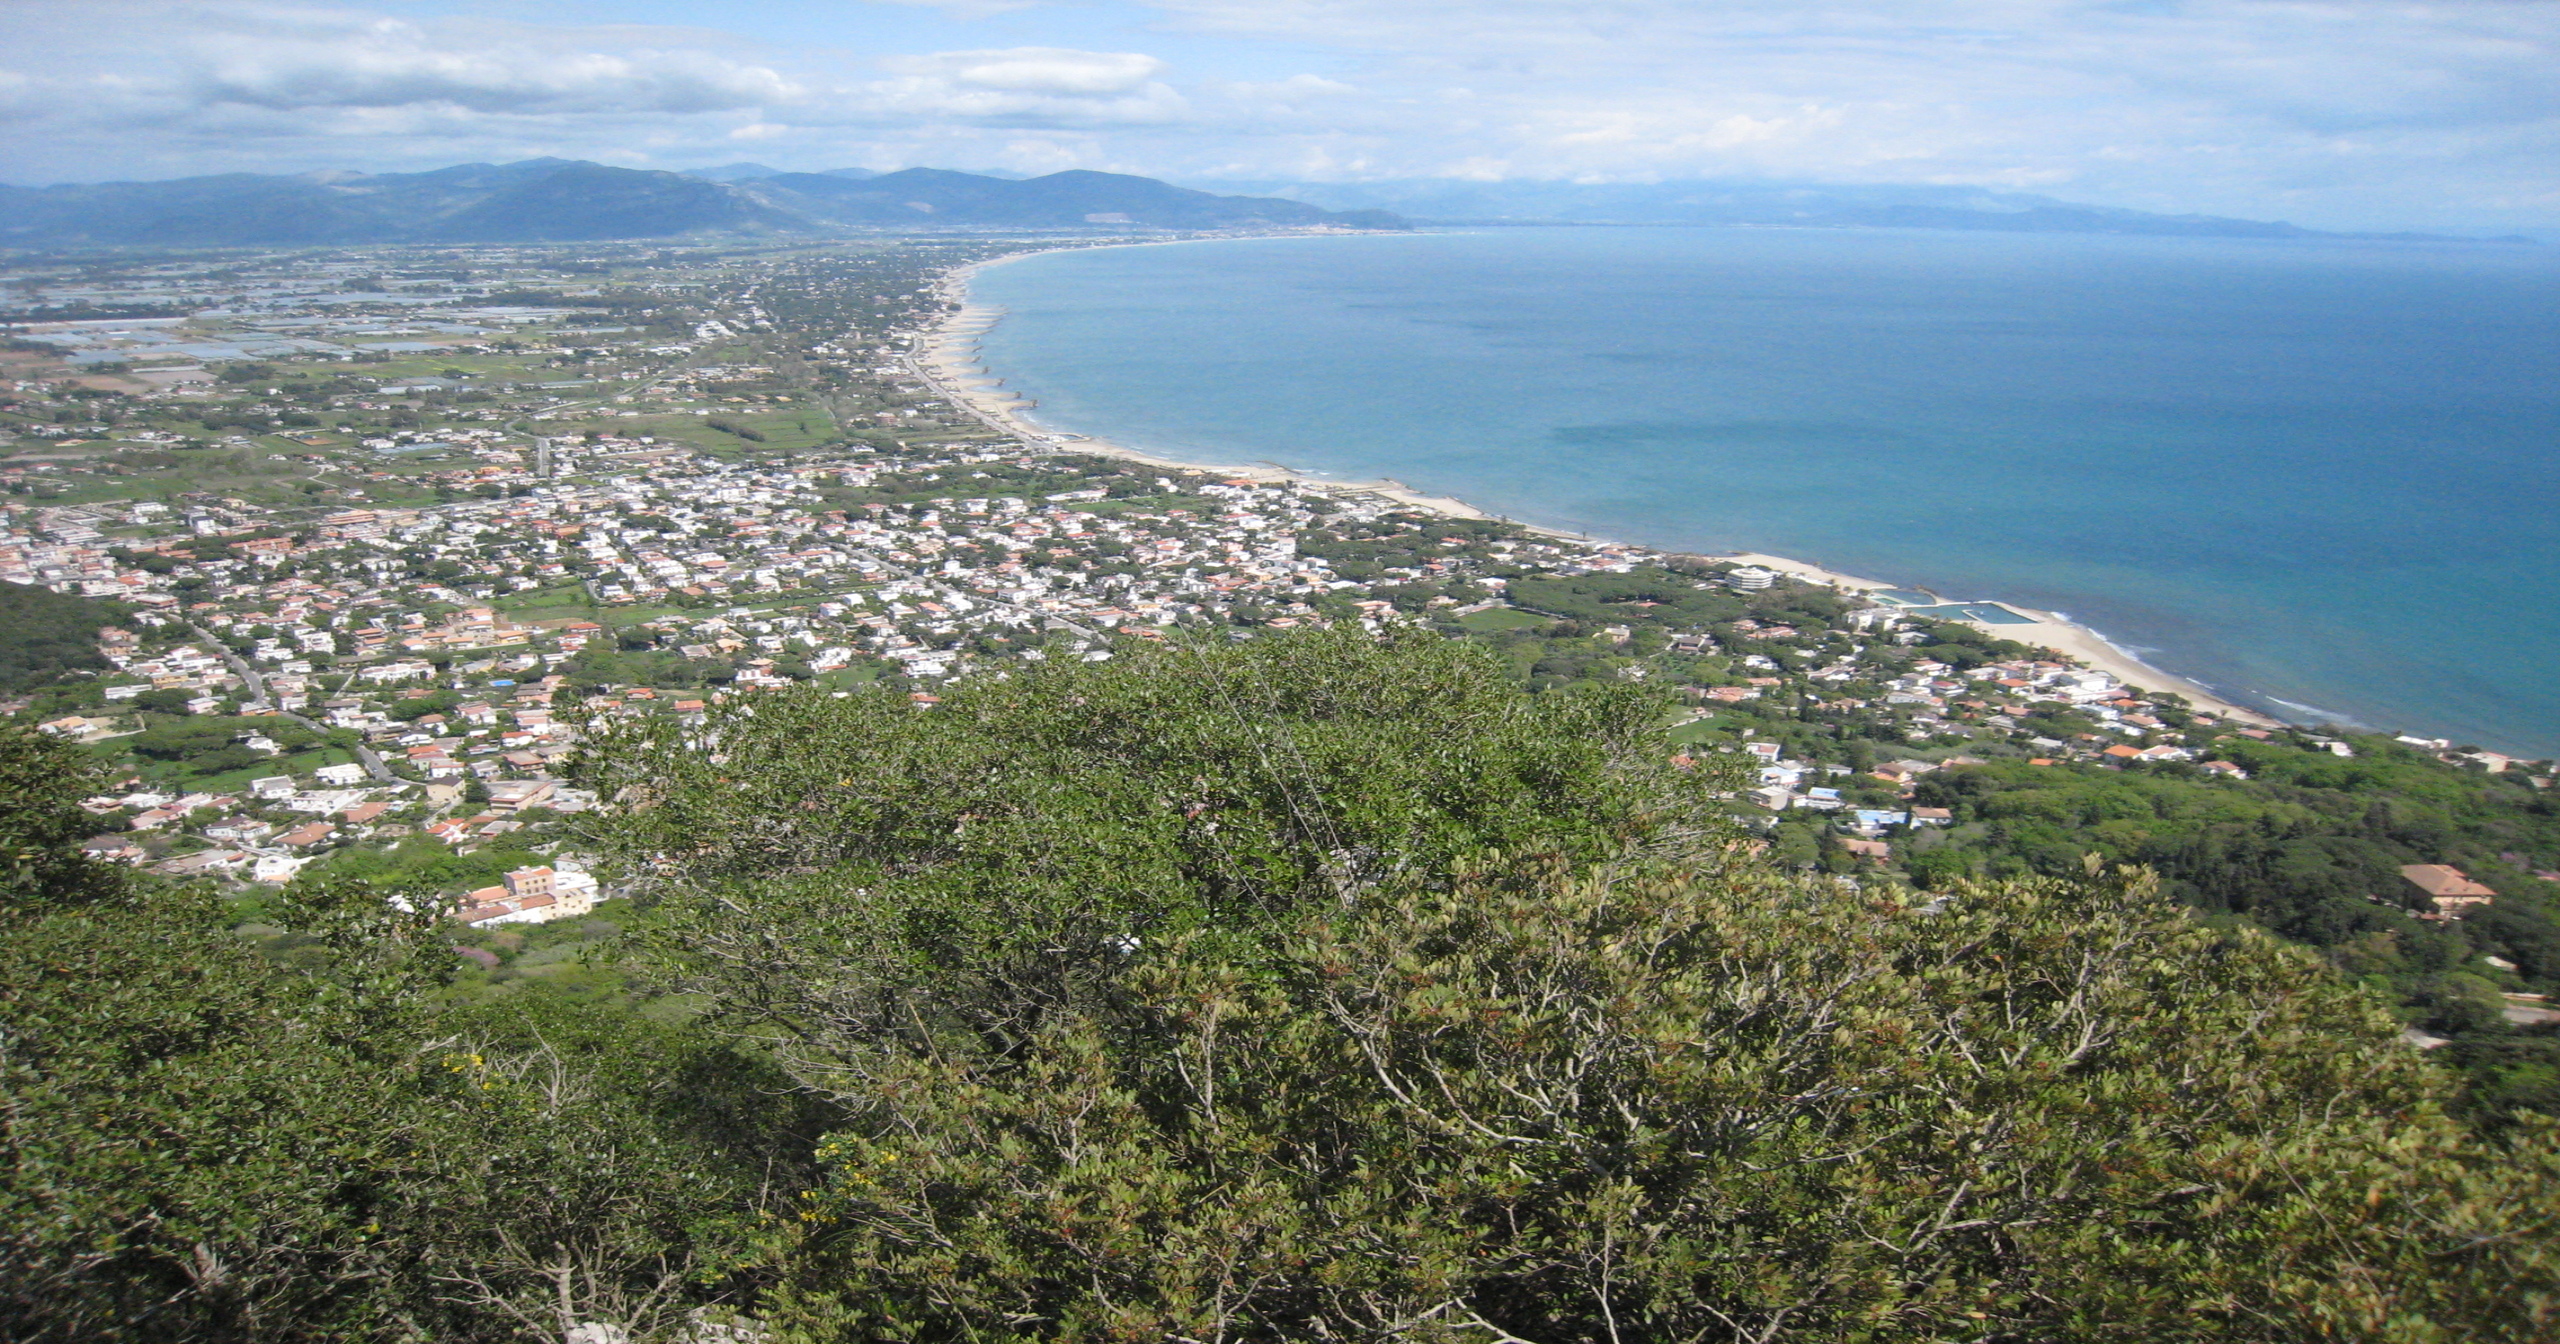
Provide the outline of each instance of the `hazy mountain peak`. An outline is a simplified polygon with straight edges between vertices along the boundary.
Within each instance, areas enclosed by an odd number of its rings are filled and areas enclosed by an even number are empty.
[[[882,175],[855,168],[813,175],[742,162],[689,173],[616,167],[583,160],[538,158],[503,164],[472,163],[401,174],[226,175],[172,180],[0,189],[0,244],[230,246],[438,242],[533,242],[665,237],[702,233],[826,234],[889,228],[1070,229],[1131,226],[1188,229],[1287,226],[1400,227],[1402,222],[1373,210],[1345,216],[1299,201],[1215,196],[1128,175],[1074,172],[1030,180],[919,167]]]
[[[742,161],[713,167],[679,170],[683,175],[714,181],[726,182],[752,180],[780,176],[786,171],[758,163]]]

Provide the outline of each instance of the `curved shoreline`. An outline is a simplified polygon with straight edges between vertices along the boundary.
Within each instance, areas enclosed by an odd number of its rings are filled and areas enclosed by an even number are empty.
[[[1035,404],[1005,389],[979,358],[979,340],[1005,316],[1005,309],[972,302],[969,282],[983,270],[1058,249],[1036,248],[947,270],[936,282],[936,295],[956,307],[924,334],[906,360],[916,375],[990,428],[1051,449],[1126,460],[1169,469],[1221,473],[1232,478],[1296,485],[1338,494],[1371,495],[1447,517],[1488,521],[1495,516],[1453,497],[1425,495],[1393,479],[1359,482],[1325,480],[1267,463],[1223,464],[1174,459],[1106,440],[1040,426],[1024,414]],[[1984,598],[2028,620],[2023,623],[1992,623],[1958,617],[1987,634],[2049,649],[2139,689],[2178,694],[2194,706],[2230,719],[2267,727],[2285,727],[2284,721],[2234,702],[2199,683],[2155,668],[2092,629],[2051,613]],[[1754,551],[1719,556],[1841,590],[1864,593],[1915,586],[1843,574],[1801,561]],[[1526,531],[1583,544],[1606,544],[1586,535],[1515,522]],[[1192,240],[1106,244],[1117,247],[1171,245]]]

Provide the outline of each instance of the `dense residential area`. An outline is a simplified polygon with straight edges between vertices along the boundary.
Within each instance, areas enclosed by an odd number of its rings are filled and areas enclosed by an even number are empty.
[[[1636,681],[1666,695],[1665,752],[1747,758],[1732,812],[1790,867],[1925,884],[2076,866],[2084,853],[2181,869],[2160,838],[2282,781],[2377,768],[2464,779],[2492,806],[2542,816],[2551,767],[2439,742],[2361,738],[2228,722],[1977,626],[1712,557],[1679,556],[1419,511],[1355,488],[1161,470],[1005,434],[939,396],[912,356],[947,309],[934,277],[1006,245],[942,241],[770,250],[465,248],[44,265],[14,275],[0,581],[99,605],[94,652],[51,649],[5,704],[17,721],[122,763],[122,791],[91,798],[97,856],[245,891],[282,885],[311,866],[440,876],[439,898],[475,923],[526,922],[510,872],[586,873],[572,819],[600,803],[566,768],[596,716],[697,721],[727,699],[773,689],[885,687],[926,711],[949,685],[1024,660],[1107,660],[1133,640],[1237,639],[1300,628],[1424,626],[1489,647],[1533,693]],[[2385,843],[2337,893],[2369,910],[2258,917],[2319,943],[2383,940],[2401,974],[2527,1023],[2560,969],[2544,932],[2559,850],[2444,839]],[[2017,815],[2063,796],[2132,790],[2159,821]],[[2461,895],[2392,879],[2390,859],[2463,873]],[[2482,944],[2419,976],[2404,944],[2458,946]],[[2244,914],[2275,898],[2216,889],[2200,902]]]
[[[669,453],[591,484],[512,471],[491,478],[510,494],[423,507],[327,510],[291,531],[246,500],[139,526],[94,507],[12,509],[0,577],[127,607],[98,642],[99,669],[15,702],[39,730],[132,755],[137,789],[113,815],[151,836],[137,854],[171,872],[282,881],[318,853],[421,833],[458,846],[488,842],[595,801],[558,777],[582,713],[700,715],[708,703],[756,689],[889,681],[928,707],[937,686],[1020,659],[1110,657],[1117,640],[1235,636],[1302,625],[1428,623],[1503,651],[1531,689],[1653,678],[1679,696],[1678,742],[1752,756],[1751,816],[1835,837],[1836,854],[1883,861],[1947,813],[1906,804],[1921,778],[1953,761],[2191,766],[2200,777],[2247,778],[2230,756],[2280,735],[2140,698],[2109,678],[1948,624],[1692,556],[1674,559],[1401,511],[1386,500],[1312,487],[1173,478],[1111,462],[1003,448],[849,457],[786,467]],[[2352,754],[2337,738],[2302,738],[2312,749]],[[298,812],[326,829],[282,824]]]

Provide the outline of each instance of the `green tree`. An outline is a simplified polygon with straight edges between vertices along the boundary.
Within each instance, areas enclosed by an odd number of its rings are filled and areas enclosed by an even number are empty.
[[[731,698],[699,728],[672,716],[595,719],[576,775],[619,806],[599,837],[655,874],[667,974],[797,1039],[859,1054],[883,1036],[958,1026],[1003,1051],[1043,1014],[1115,972],[1130,946],[1201,926],[1245,931],[1311,900],[1346,900],[1386,882],[1416,880],[1490,848],[1551,851],[1585,863],[1621,853],[1705,854],[1732,838],[1711,802],[1716,772],[1675,769],[1655,733],[1666,708],[1657,693],[1631,685],[1533,700],[1508,686],[1501,663],[1480,649],[1416,631],[1378,642],[1354,630],[1128,652],[1104,665],[1058,660],[953,686],[929,712],[877,686],[838,699],[814,688]],[[841,996],[810,998],[784,986],[837,985]]]
[[[100,629],[125,619],[128,610],[119,605],[57,594],[41,586],[0,581],[0,689],[24,689],[46,684],[74,671],[98,672],[110,667],[95,643]]]
[[[0,1169],[0,1316],[16,1341],[559,1340],[573,1323],[610,1323],[639,1340],[665,1339],[694,1311],[737,1295],[742,1257],[779,1181],[797,1181],[808,1148],[806,1107],[774,1098],[784,1081],[753,1057],[689,1027],[534,996],[465,1011],[440,1007],[454,957],[426,903],[346,880],[299,884],[270,906],[302,944],[292,957],[272,960],[228,928],[226,905],[207,889],[148,887],[77,852],[89,765],[57,745],[17,732],[0,736],[0,834],[16,859],[0,914],[0,1122],[12,1161]]]
[[[506,977],[457,983],[437,891],[484,881],[523,852],[348,851],[260,905],[284,934],[252,939],[207,890],[153,886],[87,861],[91,764],[76,748],[0,734],[0,835],[16,864],[0,908],[0,1316],[17,1339],[460,1340],[698,1337],[696,1312],[745,1308],[774,1340],[2540,1341],[2560,1332],[2560,1125],[2528,1110],[2554,1074],[2542,1036],[2465,1038],[2490,1139],[2449,1112],[2449,1075],[2400,1041],[2381,999],[2298,948],[2059,846],[2145,844],[2164,808],[2221,817],[2200,780],[2140,805],[2084,783],[1966,792],[1959,857],[1915,893],[1863,870],[1853,878],[1779,870],[1737,842],[1739,770],[1674,761],[1660,731],[1668,706],[1640,683],[1525,695],[1498,654],[1412,631],[1374,640],[1348,628],[980,675],[934,705],[882,690],[734,696],[703,719],[603,716],[574,771],[608,806],[567,821],[636,881],[627,942],[585,942],[589,974],[556,982],[512,974],[613,928],[497,937],[523,950]],[[2334,954],[2357,975],[2430,978],[2447,1014],[2488,1005],[2492,984],[2396,925],[2366,930]],[[2442,840],[2488,784],[2347,819],[2372,844]],[[2356,847],[2230,851],[2324,899]],[[2323,761],[2259,802],[2283,814]],[[2041,875],[1966,876],[2028,853]]]
[[[1519,1340],[2533,1340],[2560,1326],[2560,1165],[2547,1121],[2511,1150],[2482,1146],[2444,1114],[2441,1077],[2396,1040],[2397,1024],[2310,959],[2263,936],[2199,928],[2139,875],[1968,888],[1927,905],[1748,870],[1574,876],[1561,865],[1505,862],[1431,888],[1308,907],[1283,937],[1252,945],[1195,930],[1139,955],[1129,974],[1001,1059],[913,1051],[831,1079],[860,1117],[821,1149],[831,1174],[797,1229],[771,1314],[796,1339],[1121,1338]]]
[[[89,861],[76,847],[97,829],[98,821],[78,805],[79,799],[105,789],[109,775],[104,761],[80,748],[23,728],[0,727],[0,861],[8,864],[6,915],[20,918],[51,910],[119,901],[129,896],[131,887],[125,871]]]
[[[428,715],[449,713],[460,705],[462,697],[452,690],[437,690],[426,695],[404,698],[393,702],[386,712],[387,717],[397,721],[410,722]]]

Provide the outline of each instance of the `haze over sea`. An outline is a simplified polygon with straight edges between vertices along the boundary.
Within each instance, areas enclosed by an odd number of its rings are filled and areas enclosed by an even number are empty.
[[[1530,228],[1383,236],[1256,239],[1050,253],[984,272],[973,293],[1010,313],[985,341],[985,360],[1047,425],[1195,461],[1264,461],[1340,478],[1391,477],[1522,520],[1677,550],[1764,550],[1879,579],[2063,612],[2162,666],[2289,719],[2412,731],[2535,756],[2560,756],[2560,263],[2549,247],[1812,230]]]

